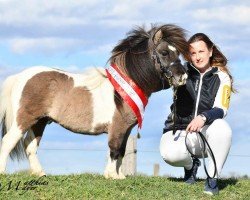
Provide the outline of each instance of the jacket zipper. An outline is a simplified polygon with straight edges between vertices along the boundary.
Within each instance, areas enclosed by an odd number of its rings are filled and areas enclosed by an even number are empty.
[[[200,74],[200,80],[199,84],[197,97],[195,109],[195,113],[194,117],[198,116],[197,115],[199,102],[200,100],[200,96],[202,83],[203,81],[202,82],[203,78],[203,75],[205,74]]]

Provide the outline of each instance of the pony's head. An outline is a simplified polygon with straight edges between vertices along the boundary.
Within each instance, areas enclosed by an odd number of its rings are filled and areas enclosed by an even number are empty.
[[[158,26],[160,27],[154,26],[147,32],[142,26],[137,28],[128,33],[128,37],[120,41],[120,43],[113,49],[110,61],[115,63],[119,66],[121,70],[133,79],[137,85],[143,89],[145,93],[149,95],[153,92],[158,91],[164,88],[168,88],[171,86],[177,86],[185,84],[187,76],[186,72],[180,61],[179,56],[181,54],[186,58],[188,54],[188,44],[185,38],[185,30],[175,25],[167,24],[169,25]],[[165,79],[161,78],[165,76]]]
[[[186,71],[181,62],[179,57],[181,53],[186,59],[188,55],[188,44],[185,38],[185,33],[184,29],[174,25],[164,25],[158,28],[151,28],[150,35],[149,44],[150,54],[153,60],[156,70],[165,77],[168,81],[170,85],[176,86],[185,85],[187,77]]]

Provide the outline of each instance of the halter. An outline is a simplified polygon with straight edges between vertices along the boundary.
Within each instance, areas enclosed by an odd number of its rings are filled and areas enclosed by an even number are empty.
[[[173,86],[172,78],[174,78],[173,74],[170,70],[171,66],[175,65],[180,63],[180,59],[178,58],[173,62],[171,62],[168,66],[164,67],[162,64],[158,55],[156,52],[155,48],[153,51],[152,58],[154,60],[155,64],[158,64],[160,66],[162,78],[163,76],[167,79],[170,86],[170,87]]]
[[[170,86],[170,87],[173,86],[173,119],[173,135],[175,134],[176,130],[175,123],[176,125],[176,110],[177,92],[177,87],[174,87],[173,84],[172,79],[174,79],[173,73],[170,71],[170,67],[172,66],[180,63],[180,59],[178,58],[173,62],[172,62],[166,67],[163,66],[157,53],[156,54],[156,50],[154,48],[152,57],[155,63],[159,65],[162,73],[161,72],[162,78],[163,88],[164,90],[164,83],[163,76],[167,79]]]

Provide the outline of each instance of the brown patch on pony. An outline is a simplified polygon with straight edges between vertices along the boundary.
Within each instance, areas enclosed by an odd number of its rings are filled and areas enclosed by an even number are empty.
[[[94,128],[94,132],[97,133],[101,134],[102,133],[108,133],[108,126],[111,124],[107,123],[102,123],[104,124],[97,124]]]
[[[17,121],[22,130],[25,131],[32,126],[37,123],[38,120],[45,117],[49,117],[50,118],[64,127],[74,132],[82,132],[90,130],[92,122],[93,117],[92,106],[92,99],[91,94],[86,88],[82,87],[74,87],[74,83],[73,78],[66,75],[62,73],[55,71],[51,71],[49,72],[42,72],[37,74],[30,79],[26,84],[24,88],[22,93],[22,97],[20,101],[20,107],[18,113]]]

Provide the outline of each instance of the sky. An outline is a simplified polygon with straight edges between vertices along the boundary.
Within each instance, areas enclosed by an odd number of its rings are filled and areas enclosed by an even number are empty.
[[[232,146],[221,176],[244,175],[250,176],[250,132],[248,126],[250,122],[249,90],[250,80],[250,38],[250,2],[244,0],[234,1],[213,0],[209,1],[183,0],[163,0],[159,1],[143,0],[110,1],[98,0],[80,0],[76,1],[46,0],[37,1],[25,0],[21,1],[15,0],[0,0],[0,82],[10,75],[32,66],[41,65],[59,68],[70,72],[81,73],[88,67],[106,67],[112,50],[119,40],[125,38],[127,33],[137,26],[144,26],[148,28],[152,24],[175,24],[187,30],[187,38],[198,32],[205,32],[227,57],[229,61],[228,65],[234,78],[234,84],[239,93],[232,95],[229,112],[226,119],[230,124],[233,131],[233,137]],[[95,137],[75,134],[68,131],[55,124],[50,124],[46,129],[38,151],[38,155],[46,172],[50,174],[66,174],[88,172],[103,173],[105,167],[107,155],[107,134]],[[159,152],[159,144],[165,120],[168,114],[172,99],[172,89],[156,93],[152,95],[146,108],[141,137],[137,142],[137,172],[152,176],[153,170],[153,165],[157,163],[160,165],[160,175],[183,176],[183,169],[169,166],[162,159]],[[28,168],[27,160],[21,163],[8,161],[7,172],[12,173],[21,169],[24,170]],[[198,176],[204,176],[204,169],[199,169]],[[136,135],[136,128],[132,131],[132,135]]]

